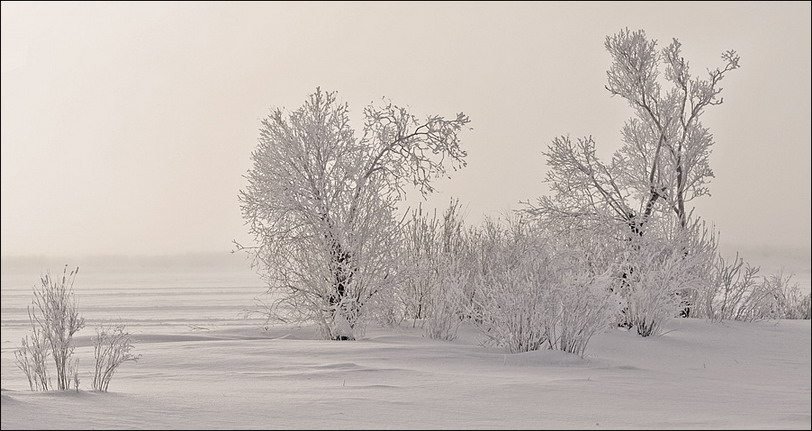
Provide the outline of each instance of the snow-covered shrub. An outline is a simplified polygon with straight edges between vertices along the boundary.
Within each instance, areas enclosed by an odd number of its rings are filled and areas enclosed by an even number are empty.
[[[786,319],[809,319],[810,315],[809,304],[809,294],[804,295],[799,284],[792,280],[793,274],[785,275],[783,269],[777,273],[765,278],[765,283],[769,283],[774,291],[782,292],[777,296],[776,301],[780,307],[780,313],[779,318]]]
[[[787,308],[784,317],[788,319],[801,319],[810,320],[812,317],[812,311],[810,308],[810,293],[803,295],[798,284],[794,282],[789,289],[787,295]]]
[[[407,318],[413,319],[413,327],[420,318],[426,335],[435,339],[452,340],[456,337],[457,331],[465,316],[465,287],[469,278],[468,258],[470,250],[458,199],[452,199],[441,220],[434,212],[431,218],[422,212],[422,208],[412,212],[410,221],[405,228],[404,252],[405,280],[399,293]]]
[[[547,310],[545,321],[546,337],[550,348],[577,354],[582,357],[591,337],[605,330],[617,322],[619,314],[626,302],[619,295],[614,293],[617,283],[615,266],[610,263],[607,254],[608,250],[602,242],[582,231],[571,231],[567,234],[554,236],[552,240],[554,258],[551,267],[554,272],[553,283],[549,288],[548,297],[545,301]]]
[[[77,362],[72,358],[75,347],[72,336],[84,326],[84,319],[79,316],[77,304],[73,292],[73,286],[79,267],[69,273],[65,265],[62,276],[55,279],[48,273],[42,276],[39,285],[34,287],[34,299],[28,309],[29,318],[32,328],[31,338],[23,337],[22,348],[15,354],[18,366],[27,376],[32,390],[49,390],[51,387],[45,363],[48,355],[54,360],[57,390],[68,390],[71,382],[77,383]]]
[[[521,352],[547,348],[583,355],[590,338],[595,334],[606,329],[616,320],[622,300],[611,291],[612,280],[610,267],[596,271],[592,246],[598,243],[587,244],[568,238],[551,236],[535,223],[510,217],[504,225],[494,221],[486,221],[480,237],[490,254],[485,256],[474,300],[476,322],[491,343],[513,352]]]
[[[400,298],[403,303],[405,318],[414,320],[413,326],[418,319],[423,319],[428,315],[429,299],[432,290],[437,288],[440,252],[440,222],[435,211],[430,219],[424,212],[421,206],[411,212],[411,218],[405,227],[404,250],[403,256],[405,265],[404,272],[407,274],[400,290]]]
[[[23,371],[27,378],[30,390],[35,391],[46,391],[50,389],[51,383],[47,367],[47,360],[50,355],[49,347],[40,328],[34,322],[30,315],[31,311],[29,308],[29,317],[32,323],[32,334],[22,338],[22,347],[14,352],[16,365]]]
[[[803,294],[798,283],[792,280],[793,275],[784,275],[783,269],[777,273],[764,278],[763,284],[767,285],[766,290],[774,292],[775,294],[770,302],[773,302],[773,308],[778,310],[777,314],[778,318],[789,319],[810,319],[810,294]]]
[[[761,277],[760,282],[756,283],[750,295],[746,298],[736,316],[736,320],[752,321],[770,319],[780,319],[784,318],[795,319],[804,318],[804,311],[808,317],[808,304],[807,311],[803,309],[804,298],[797,283],[792,283],[792,275],[785,276],[782,271],[777,274]]]
[[[709,319],[713,321],[732,320],[740,320],[749,313],[745,305],[755,289],[759,281],[758,273],[761,268],[752,266],[737,254],[731,262],[719,254],[714,260],[713,276],[702,293],[696,316]],[[752,302],[747,306],[753,306]]]
[[[812,314],[810,294],[808,292],[805,296],[801,296],[796,306],[790,310],[790,316],[792,316],[787,318],[811,320]]]
[[[699,221],[694,221],[686,230],[675,226],[669,230],[664,229],[658,232],[651,229],[645,235],[633,238],[627,242],[621,261],[623,270],[618,290],[626,301],[627,307],[624,311],[624,320],[630,327],[634,327],[641,336],[659,335],[666,321],[679,315],[687,317],[693,307],[699,292],[704,291],[710,276],[710,267],[715,251],[715,240],[708,235],[704,227]]]
[[[729,261],[720,255],[716,256],[713,265],[713,275],[703,294],[697,316],[716,321],[728,320],[751,321],[770,319],[810,319],[809,295],[802,294],[798,283],[792,282],[792,275],[785,276],[782,270],[777,274],[759,276],[760,267],[750,265],[737,253],[734,259]]]
[[[754,287],[738,311],[735,320],[752,321],[771,319],[779,319],[783,317],[786,308],[786,304],[783,287],[788,280],[784,279],[781,275],[762,276],[760,282],[756,283]]]
[[[630,263],[628,272],[621,289],[622,295],[626,300],[625,319],[631,327],[635,328],[640,336],[658,335],[661,331],[664,322],[678,315],[683,305],[682,301],[677,292],[686,287],[686,283],[682,282],[683,268],[683,256],[673,250],[660,250],[656,252],[650,248],[645,248],[653,253],[641,252],[631,252],[628,258]]]
[[[612,294],[609,288],[613,281],[608,275],[598,276],[589,275],[575,267],[563,271],[557,285],[552,288],[546,301],[545,329],[547,342],[550,348],[583,356],[588,343],[593,336],[604,331],[617,321],[617,314],[621,309],[623,301],[619,296]]]
[[[424,332],[430,338],[450,341],[456,338],[459,327],[466,318],[466,299],[465,288],[468,278],[466,274],[468,266],[464,259],[464,255],[445,255],[445,260],[440,262],[442,266],[438,272],[438,282],[428,297],[428,312],[424,322]]]
[[[130,334],[126,331],[126,327],[123,323],[110,326],[103,325],[96,328],[96,335],[92,340],[94,347],[95,366],[92,386],[95,391],[107,392],[111,380],[119,366],[125,362],[131,361],[136,362],[141,356],[130,353],[133,348],[131,343]]]
[[[550,256],[541,237],[527,232],[531,228],[520,219],[509,218],[505,224],[491,218],[484,221],[479,238],[480,249],[488,252],[478,255],[481,270],[478,274],[477,287],[473,302],[474,321],[492,344],[504,348],[512,353],[538,350],[547,341],[544,320],[544,290],[551,282],[548,268]]]
[[[691,280],[687,287],[678,292],[681,300],[682,307],[679,313],[680,317],[702,317],[702,305],[705,297],[715,282],[715,261],[718,255],[718,244],[719,234],[713,226],[708,227],[704,221],[698,217],[689,221],[687,227],[679,229],[673,227],[669,240],[674,246],[682,250],[683,256],[687,259],[684,263],[684,278]]]

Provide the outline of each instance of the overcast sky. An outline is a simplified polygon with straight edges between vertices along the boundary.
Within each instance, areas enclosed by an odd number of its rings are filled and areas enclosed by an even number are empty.
[[[721,64],[720,53],[731,48],[741,53],[741,68],[723,80],[725,104],[710,109],[703,119],[714,135],[712,196],[696,201],[698,214],[717,224],[724,244],[749,247],[810,249],[810,3],[715,3],[455,3],[140,3],[2,3],[2,255],[112,253],[155,254],[232,250],[231,239],[247,240],[237,198],[257,140],[259,121],[275,106],[296,109],[317,86],[338,92],[359,119],[363,105],[385,96],[419,114],[469,114],[473,130],[461,135],[468,154],[468,167],[438,184],[440,191],[428,205],[444,205],[451,195],[461,197],[472,223],[545,193],[543,149],[559,134],[592,135],[604,157],[619,147],[621,123],[633,113],[620,98],[612,98],[604,88],[610,58],[603,45],[605,37],[623,28],[643,29],[663,46],[676,36],[695,73]]]

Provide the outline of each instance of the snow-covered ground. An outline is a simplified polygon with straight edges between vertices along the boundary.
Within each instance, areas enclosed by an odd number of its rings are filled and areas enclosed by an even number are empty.
[[[442,342],[425,338],[407,322],[398,328],[370,328],[364,339],[353,342],[320,341],[311,327],[276,327],[266,332],[258,328],[259,320],[243,320],[241,313],[263,289],[257,277],[248,271],[95,271],[83,268],[75,287],[81,312],[89,325],[76,336],[83,391],[30,393],[24,375],[14,366],[13,353],[28,326],[25,309],[39,273],[2,272],[2,429],[25,428],[524,428],[734,428],[811,429],[810,395],[810,321],[792,321],[715,324],[693,319],[673,320],[664,336],[644,338],[623,330],[611,330],[592,339],[585,358],[552,351],[510,354],[480,345],[476,330],[463,326],[458,341]],[[106,393],[90,392],[93,326],[101,319],[118,318],[129,324],[141,361],[122,365]]]

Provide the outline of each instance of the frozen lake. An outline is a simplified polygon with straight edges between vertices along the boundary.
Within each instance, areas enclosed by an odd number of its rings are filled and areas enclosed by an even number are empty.
[[[258,276],[248,268],[151,268],[81,267],[74,288],[81,315],[86,318],[86,327],[76,335],[92,335],[98,323],[119,320],[126,323],[133,334],[158,332],[162,333],[195,328],[242,325],[257,325],[258,319],[245,320],[245,313],[254,303],[254,298],[264,292],[264,285]],[[39,272],[26,268],[19,270],[6,270],[0,273],[0,300],[2,315],[2,358],[4,365],[12,356],[10,351],[18,347],[21,338],[30,328],[26,308],[32,301],[32,286],[39,283]],[[52,276],[61,275],[61,268],[52,269]]]

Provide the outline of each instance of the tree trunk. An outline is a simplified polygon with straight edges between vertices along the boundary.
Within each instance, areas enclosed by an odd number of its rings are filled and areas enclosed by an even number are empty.
[[[351,254],[337,241],[333,239],[331,253],[333,276],[333,290],[328,299],[332,312],[333,323],[336,323],[337,319],[346,319],[350,331],[354,330],[356,318],[353,313],[356,310],[348,310],[345,300],[347,296],[349,287],[355,271],[349,267],[351,260]],[[349,340],[353,339],[352,334],[333,334],[333,339],[338,340]]]

